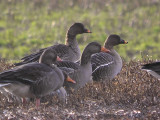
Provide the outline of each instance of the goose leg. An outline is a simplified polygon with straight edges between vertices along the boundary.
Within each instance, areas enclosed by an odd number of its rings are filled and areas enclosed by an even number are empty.
[[[36,108],[38,109],[40,105],[40,98],[36,98]]]
[[[24,98],[22,98],[22,102],[24,106],[26,103],[26,99]]]

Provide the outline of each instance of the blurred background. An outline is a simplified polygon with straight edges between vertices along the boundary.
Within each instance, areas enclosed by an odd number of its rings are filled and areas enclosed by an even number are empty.
[[[130,43],[126,45],[120,45],[115,48],[123,58],[127,61],[135,59],[139,60],[143,58],[143,56],[148,56],[154,59],[159,59],[160,55],[160,0],[0,0],[0,57],[10,60],[18,60],[24,56],[41,48],[47,47],[52,45],[56,43],[64,43],[66,32],[71,25],[75,22],[81,22],[89,29],[94,33],[88,34],[78,35],[77,39],[80,45],[82,51],[86,44],[92,41],[97,41],[103,44],[107,37],[111,34],[118,34],[125,40]]]

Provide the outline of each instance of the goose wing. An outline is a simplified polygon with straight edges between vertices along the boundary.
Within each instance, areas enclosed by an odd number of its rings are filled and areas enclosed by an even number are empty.
[[[21,59],[22,61],[23,62],[15,63],[16,67],[17,66],[25,64],[32,62],[34,62],[38,61],[41,55],[44,51],[44,50],[48,49],[48,47],[46,48],[40,49],[38,52],[34,53],[31,54],[26,56]],[[56,51],[58,56],[62,59],[64,59],[68,57],[67,54],[69,51],[69,50],[68,46],[67,46],[63,44],[58,44],[56,45],[50,47],[50,48],[55,50]]]
[[[160,76],[160,62],[153,62],[155,63],[151,63],[143,65],[142,64],[142,69],[151,70],[159,74]]]
[[[113,73],[113,72],[110,68],[114,62],[112,61],[113,62],[109,62],[109,63],[98,66],[92,73],[92,78],[94,81],[98,81],[106,79],[112,79]]]
[[[79,64],[69,61],[57,61],[56,63],[57,67],[63,67],[70,68],[75,70],[79,68]]]
[[[38,81],[42,81],[40,80],[45,79],[46,76],[47,78],[47,73],[52,71],[52,69],[47,67],[43,64],[35,63],[32,63],[18,67],[14,69],[13,69],[0,73],[0,82],[1,84],[14,83],[21,82],[19,83],[28,84],[26,85],[36,83]]]
[[[100,52],[101,53],[97,53],[93,55],[92,54],[91,61],[92,67],[92,71],[93,71],[100,66],[103,65],[107,66],[107,64],[111,63],[109,62],[114,62],[114,59],[112,55],[108,53]]]
[[[65,67],[57,67],[66,73],[69,74],[69,73],[73,73],[74,71],[74,69]]]

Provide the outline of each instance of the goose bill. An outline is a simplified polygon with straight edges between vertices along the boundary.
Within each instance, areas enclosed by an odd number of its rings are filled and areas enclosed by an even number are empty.
[[[105,48],[106,47],[101,47],[101,52],[107,52],[107,53],[111,51]]]
[[[126,41],[124,41],[124,44],[128,44],[128,42]]]
[[[68,82],[77,83],[73,80],[68,76],[66,80],[67,80]]]
[[[58,55],[57,57],[57,61],[62,61],[62,60]]]
[[[121,39],[120,43],[123,44],[128,44],[128,42],[126,41]]]
[[[89,30],[87,30],[87,33],[93,33]]]
[[[90,30],[86,29],[85,28],[85,33],[92,33]]]

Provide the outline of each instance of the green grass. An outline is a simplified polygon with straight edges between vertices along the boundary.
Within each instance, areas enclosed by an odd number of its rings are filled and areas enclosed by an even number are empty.
[[[60,0],[37,0],[33,1],[29,0],[25,1],[19,0],[0,0],[0,56],[7,59],[12,60],[17,60],[25,55],[45,47],[50,46],[55,43],[64,43],[66,31],[74,22],[81,22],[94,33],[90,34],[79,35],[77,39],[80,44],[81,51],[87,43],[93,41],[97,41],[103,44],[109,34],[118,34],[124,39],[130,43],[127,45],[121,45],[116,47],[116,49],[125,60],[136,59],[141,59],[141,54],[151,56],[155,59],[159,58],[160,54],[158,54],[160,50],[159,44],[160,40],[160,13],[159,15],[160,7],[159,9],[160,2],[156,2],[152,0],[145,1],[141,1],[137,0],[133,1],[125,0],[126,1],[116,0],[106,2],[105,0],[91,2],[87,1],[84,3],[77,1],[71,0],[67,2]]]

